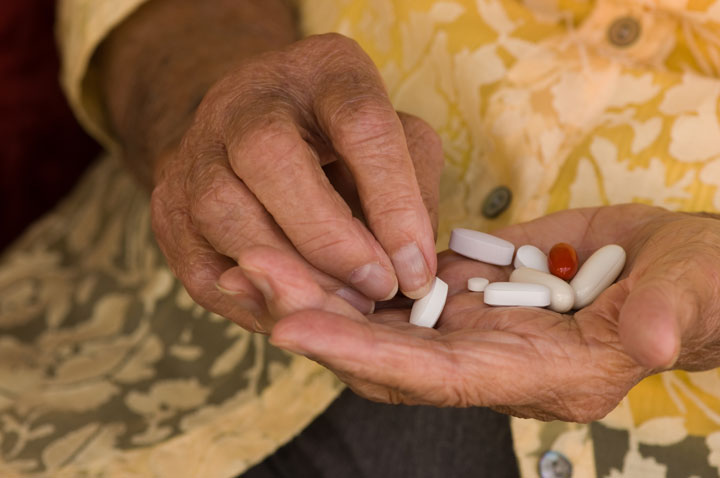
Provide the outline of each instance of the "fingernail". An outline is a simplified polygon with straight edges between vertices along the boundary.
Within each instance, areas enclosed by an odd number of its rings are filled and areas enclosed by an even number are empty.
[[[351,288],[347,287],[335,291],[335,294],[338,295],[363,314],[368,315],[374,313],[375,303],[358,292]]]
[[[416,299],[423,297],[429,292],[431,284],[432,278],[423,255],[418,247],[414,242],[401,248],[394,253],[391,258],[397,274],[401,289],[406,296]]]
[[[256,317],[261,317],[264,313],[263,308],[256,300],[249,296],[245,292],[239,291],[232,291],[227,289],[216,283],[215,286],[220,292],[229,297],[238,305],[249,312]]]
[[[397,293],[398,285],[394,277],[385,269],[377,263],[368,263],[354,270],[349,277],[349,283],[369,298],[377,300],[386,300]]]
[[[267,302],[268,301],[272,300],[274,296],[274,292],[269,282],[264,274],[260,271],[253,269],[242,267],[243,272],[245,275],[252,283],[263,295]]]
[[[226,288],[221,285],[217,282],[215,284],[216,289],[225,295],[230,296],[235,296],[241,294],[241,292],[239,291],[233,291]]]

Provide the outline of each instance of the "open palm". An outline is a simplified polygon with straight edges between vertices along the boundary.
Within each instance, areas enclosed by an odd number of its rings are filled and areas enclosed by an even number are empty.
[[[240,263],[250,280],[261,285],[273,315],[282,318],[271,331],[274,344],[306,355],[331,369],[356,392],[378,401],[431,404],[441,406],[489,406],[520,416],[585,422],[605,416],[642,377],[674,364],[691,370],[718,366],[717,335],[720,308],[715,294],[720,276],[720,221],[636,205],[566,211],[497,232],[518,246],[531,243],[546,251],[556,242],[569,242],[577,248],[581,262],[601,246],[617,242],[628,251],[628,262],[620,280],[604,292],[593,304],[573,314],[558,314],[547,309],[485,306],[481,294],[466,291],[467,278],[481,275],[493,281],[506,280],[512,270],[479,263],[448,252],[439,255],[438,275],[450,285],[450,295],[436,330],[419,328],[408,324],[409,308],[386,308],[367,317],[313,283],[304,267],[274,250],[258,247],[242,257]]]

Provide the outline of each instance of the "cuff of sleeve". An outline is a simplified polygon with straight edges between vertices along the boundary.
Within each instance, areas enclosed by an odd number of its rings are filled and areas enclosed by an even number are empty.
[[[93,56],[98,47],[114,28],[125,20],[138,8],[149,0],[59,0],[56,27],[61,60],[60,80],[71,107],[83,127],[111,152],[117,152],[119,147],[117,141],[111,135],[103,105],[100,99],[98,76],[92,62]]]

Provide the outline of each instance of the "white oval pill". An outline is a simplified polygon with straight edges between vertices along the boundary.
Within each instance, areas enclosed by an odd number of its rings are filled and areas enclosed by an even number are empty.
[[[570,283],[575,292],[575,299],[574,308],[578,309],[586,306],[593,302],[599,295],[615,281],[622,271],[625,264],[626,254],[623,248],[618,245],[608,245],[599,249],[586,260]]]
[[[445,304],[448,292],[448,285],[443,281],[436,277],[429,293],[421,299],[415,301],[412,307],[410,317],[410,323],[418,326],[431,328],[434,327],[442,312]]]
[[[517,249],[515,256],[514,265],[516,269],[525,267],[541,271],[549,274],[548,261],[547,256],[538,248],[532,245],[523,245]]]
[[[514,282],[540,284],[548,287],[551,292],[551,296],[550,309],[556,312],[564,313],[572,309],[575,298],[575,294],[573,288],[565,281],[551,274],[530,268],[525,267],[514,270],[510,277],[510,282]]]
[[[498,306],[531,306],[544,307],[550,305],[551,301],[551,290],[546,286],[538,284],[511,282],[497,282],[489,284],[485,289],[484,294],[484,302],[489,305]]]
[[[502,266],[511,264],[513,257],[515,248],[513,244],[495,236],[477,231],[467,229],[457,228],[452,231],[449,243],[449,248],[455,252],[466,257],[483,262]]]
[[[476,277],[468,279],[468,290],[474,292],[483,292],[486,287],[489,283],[489,279],[479,277]]]

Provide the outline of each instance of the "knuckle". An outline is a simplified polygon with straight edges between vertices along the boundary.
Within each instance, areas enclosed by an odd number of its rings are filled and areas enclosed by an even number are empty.
[[[340,142],[340,148],[352,148],[363,142],[370,142],[376,144],[388,143],[398,135],[398,118],[389,103],[375,95],[367,93],[349,96],[338,102],[330,116],[330,126]]]
[[[196,181],[196,186],[190,190],[190,212],[193,223],[201,227],[213,224],[231,215],[239,200],[233,179],[229,177],[224,168],[216,165],[208,165],[207,170],[203,172]]]
[[[257,123],[272,122],[281,116],[286,116],[297,110],[302,103],[302,94],[298,90],[297,83],[303,83],[302,75],[298,76],[296,69],[285,52],[272,52],[244,63],[212,86],[199,106],[195,122],[207,131],[207,125],[212,125],[219,136],[228,142],[240,132],[252,129]]]
[[[168,196],[164,191],[165,186],[159,186],[154,189],[151,196],[150,206],[151,224],[155,237],[168,259],[171,259],[169,249],[173,239],[172,235],[175,225],[182,224],[188,221],[188,213],[182,205],[183,203],[173,204],[172,196]]]
[[[321,34],[309,36],[302,43],[313,50],[322,52],[326,54],[330,53],[355,52],[363,50],[355,40],[337,32],[330,32]]]
[[[272,152],[271,158],[281,158],[286,154],[291,154],[302,145],[297,141],[298,133],[296,125],[291,122],[281,113],[277,111],[270,111],[255,120],[253,125],[247,128],[244,133],[238,139],[238,143],[234,150],[240,157],[247,157],[256,151],[268,151]]]
[[[188,253],[188,259],[177,268],[176,274],[188,293],[193,299],[197,303],[209,310],[213,310],[213,302],[212,297],[215,292],[214,284],[219,276],[219,272],[214,269],[203,257],[205,257],[204,251],[196,250],[190,250]]]
[[[164,225],[166,221],[164,220],[167,209],[166,201],[167,193],[167,187],[166,183],[160,183],[152,190],[150,201],[150,211],[152,220]]]

